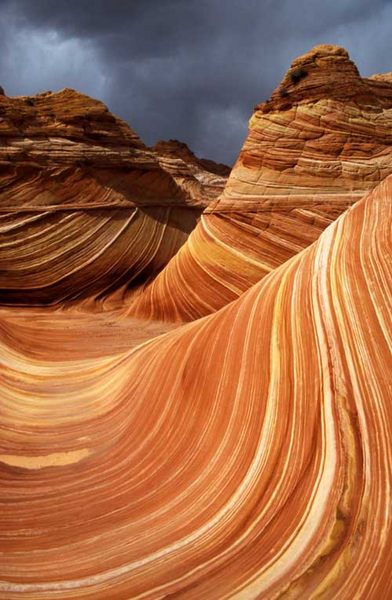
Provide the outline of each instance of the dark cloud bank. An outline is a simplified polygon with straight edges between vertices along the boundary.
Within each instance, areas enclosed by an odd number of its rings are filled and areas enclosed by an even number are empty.
[[[231,163],[237,155],[246,134],[247,121],[255,104],[267,98],[294,58],[320,43],[333,43],[346,47],[363,75],[392,70],[392,0],[207,0],[0,0],[0,83],[9,95],[30,94],[47,89],[54,90],[71,87],[103,100],[111,110],[129,122],[149,145],[162,138],[176,138],[188,143],[197,154]]]

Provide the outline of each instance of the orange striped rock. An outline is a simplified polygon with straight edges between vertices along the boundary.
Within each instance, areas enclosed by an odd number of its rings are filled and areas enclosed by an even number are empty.
[[[5,312],[0,317],[2,378],[1,432],[0,598],[125,600],[131,598],[237,599],[276,598],[389,598],[392,593],[392,422],[391,393],[392,283],[391,272],[392,180],[391,176],[328,227],[318,241],[277,268],[239,298],[217,312],[129,350],[64,358],[60,347],[37,357],[20,349]]]

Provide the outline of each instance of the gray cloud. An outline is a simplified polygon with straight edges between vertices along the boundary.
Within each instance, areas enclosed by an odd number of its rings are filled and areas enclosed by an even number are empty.
[[[177,138],[188,143],[197,154],[231,163],[236,158],[246,133],[247,121],[255,104],[268,97],[294,58],[319,43],[335,43],[345,46],[363,74],[391,70],[390,59],[392,47],[392,5],[390,0],[341,0],[337,3],[325,0],[93,0],[0,0],[0,83],[10,95],[31,94],[41,90],[72,87],[105,101],[112,111],[128,121],[149,145],[162,138]]]

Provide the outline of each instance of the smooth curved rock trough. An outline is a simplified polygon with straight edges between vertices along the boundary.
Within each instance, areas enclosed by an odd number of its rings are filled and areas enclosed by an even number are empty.
[[[392,334],[390,259],[391,255],[392,177],[361,201],[325,231],[318,242],[274,271],[235,302],[211,316],[153,340],[132,351],[102,358],[54,362],[30,359],[2,343],[3,369],[2,451],[2,485],[0,589],[4,597],[49,598],[155,598],[175,596],[186,598],[269,597],[287,594],[291,597],[387,597],[392,591],[390,546],[392,542],[391,485],[392,424],[388,343]]]

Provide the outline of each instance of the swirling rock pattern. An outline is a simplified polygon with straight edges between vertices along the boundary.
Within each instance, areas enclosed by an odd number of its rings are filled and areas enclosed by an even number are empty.
[[[363,80],[344,49],[334,46],[319,46],[295,60],[270,100],[257,106],[249,124],[249,134],[222,195],[206,208],[199,223],[185,244],[163,271],[131,305],[130,314],[140,317],[187,321],[209,314],[235,299],[261,278],[317,239],[322,231],[350,206],[392,172],[392,86],[390,73]]]
[[[192,166],[173,151],[171,160],[146,147],[132,129],[125,123],[112,115],[102,103],[69,89],[56,93],[46,92],[33,97],[0,98],[0,302],[11,304],[56,304],[71,300],[90,299],[90,304],[97,301],[121,302],[135,287],[159,272],[185,241],[204,207],[222,191],[227,177],[214,171],[213,163]]]
[[[118,354],[61,357],[61,349],[37,356],[21,350],[5,313],[1,316],[2,390],[1,432],[0,593],[2,598],[89,598],[93,599],[166,598],[207,599],[238,598],[388,598],[392,593],[392,467],[391,385],[392,289],[391,267],[392,181],[391,176],[326,229],[318,241],[272,272],[237,300],[212,315]]]

